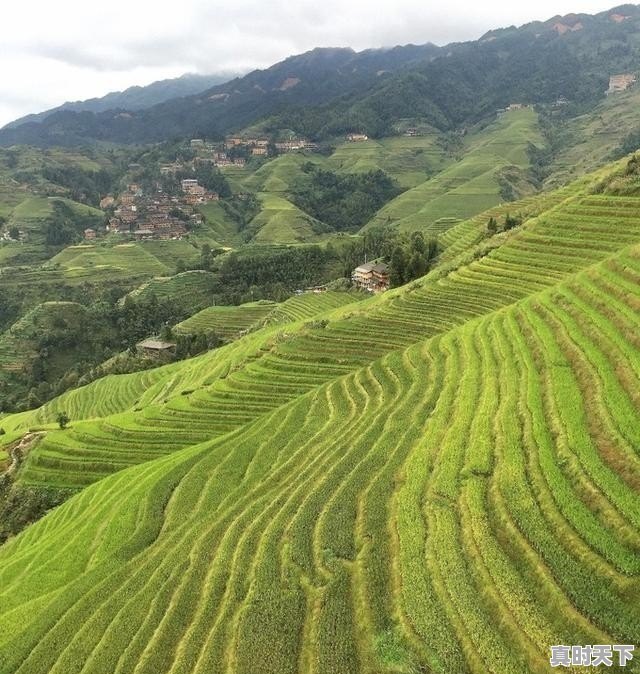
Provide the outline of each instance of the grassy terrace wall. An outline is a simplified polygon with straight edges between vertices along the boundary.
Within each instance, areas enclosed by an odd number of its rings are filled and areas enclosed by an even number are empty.
[[[529,159],[526,151],[529,143],[536,145],[542,143],[536,113],[531,110],[521,110],[507,113],[483,130],[464,139],[459,139],[466,152],[460,160],[450,164],[438,173],[408,190],[384,206],[364,228],[384,226],[391,222],[402,231],[419,230],[426,234],[433,235],[441,234],[457,220],[465,220],[506,200],[501,194],[500,171],[507,168],[526,172],[529,167]]]
[[[216,306],[206,308],[177,325],[175,330],[179,333],[192,334],[213,332],[226,340],[232,340],[249,331],[256,330],[265,325],[294,322],[315,317],[363,298],[358,293],[337,292],[309,293],[293,297],[279,304],[266,300],[234,306]]]
[[[329,314],[330,324],[322,330],[273,326],[201,358],[144,375],[158,379],[121,392],[121,414],[78,423],[66,433],[50,432],[28,461],[26,479],[84,484],[132,463],[141,463],[97,481],[0,550],[0,670],[3,674],[150,673],[412,672],[529,674],[547,672],[550,644],[633,643],[640,631],[640,396],[640,199],[593,196],[579,191],[514,233],[488,255],[448,273]],[[93,393],[125,380],[114,379],[94,384]],[[625,671],[640,671],[634,660]]]
[[[175,330],[179,333],[192,334],[213,332],[225,339],[235,339],[242,333],[250,329],[271,314],[276,306],[275,302],[261,301],[237,306],[212,306],[206,308],[177,325]]]
[[[475,317],[512,304],[534,292],[554,284],[640,238],[640,220],[635,200],[585,196],[579,188],[573,196],[529,223],[486,256],[456,269],[442,278],[429,279],[339,311],[324,329],[270,327],[203,357],[172,367],[131,406],[120,407],[121,414],[80,423],[64,432],[51,431],[31,455],[21,478],[29,483],[82,486],[118,469],[230,432],[330,380],[371,362],[384,354],[444,332]],[[115,398],[106,381],[87,391],[92,396]],[[51,412],[43,420],[37,415],[19,423],[25,430],[35,421],[56,420]],[[135,383],[136,374],[124,379]]]

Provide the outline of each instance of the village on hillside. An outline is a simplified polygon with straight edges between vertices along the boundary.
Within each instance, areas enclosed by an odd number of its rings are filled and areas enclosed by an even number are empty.
[[[135,183],[128,184],[126,190],[116,198],[109,196],[104,198],[100,204],[101,209],[113,208],[113,213],[106,226],[106,232],[133,236],[137,239],[178,239],[187,233],[191,225],[196,225],[202,223],[202,215],[196,211],[195,206],[219,200],[218,193],[210,191],[200,185],[197,179],[182,179],[181,184],[181,195],[171,196],[159,187],[154,194],[145,194],[139,185]],[[90,228],[84,231],[84,240],[94,240],[97,236],[97,232]]]
[[[193,157],[188,161],[176,159],[172,162],[159,164],[159,172],[161,179],[181,177],[179,194],[169,194],[163,187],[161,180],[157,181],[154,190],[145,192],[137,182],[130,182],[122,193],[116,196],[110,195],[101,200],[100,207],[104,210],[108,208],[110,215],[105,232],[132,236],[137,239],[181,239],[192,227],[202,223],[203,217],[197,210],[197,206],[220,200],[219,194],[205,187],[195,178],[181,178],[186,174],[194,174],[198,168],[244,167],[250,158],[266,158],[299,151],[315,152],[319,149],[316,143],[291,135],[288,140],[274,141],[261,137],[229,136],[219,143],[208,142],[201,138],[193,138],[187,143]],[[361,133],[350,133],[344,138],[349,142],[360,142],[368,140],[368,136]],[[84,240],[94,241],[100,235],[94,228],[84,230]],[[131,165],[131,169],[140,169],[139,165]]]
[[[195,164],[209,164],[216,167],[243,166],[250,157],[271,157],[290,152],[303,151],[318,151],[318,145],[304,138],[298,138],[291,135],[287,140],[273,142],[269,139],[262,137],[229,136],[222,142],[208,142],[201,138],[191,139],[189,145],[191,150],[196,153],[194,160]],[[180,170],[180,163],[161,165],[161,173],[166,174]]]

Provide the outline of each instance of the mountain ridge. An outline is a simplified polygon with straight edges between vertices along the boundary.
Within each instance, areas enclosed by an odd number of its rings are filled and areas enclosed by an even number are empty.
[[[349,48],[318,48],[286,59],[266,69],[258,70],[193,96],[170,100],[123,116],[110,111],[99,113],[60,111],[48,116],[42,124],[26,123],[17,128],[0,130],[0,144],[73,145],[101,141],[128,144],[155,142],[168,138],[203,136],[217,138],[261,121],[267,131],[284,128],[318,139],[360,129],[372,136],[388,135],[398,119],[419,117],[442,130],[452,129],[481,118],[512,102],[549,103],[562,96],[590,106],[603,98],[610,75],[636,69],[639,56],[640,10],[637,5],[621,5],[595,15],[571,15],[488,32],[479,40],[438,47],[431,44],[354,52]]]
[[[104,112],[110,110],[140,110],[174,98],[196,94],[211,88],[216,85],[238,77],[238,73],[229,72],[204,75],[193,73],[187,73],[179,77],[155,81],[147,85],[134,85],[123,90],[110,92],[103,96],[82,100],[70,101],[38,113],[29,114],[10,122],[0,129],[12,129],[27,123],[40,123],[53,114],[63,111],[86,112]]]

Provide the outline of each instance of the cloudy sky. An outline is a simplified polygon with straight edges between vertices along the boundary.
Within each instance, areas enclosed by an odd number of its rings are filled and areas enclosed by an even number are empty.
[[[97,3],[86,0],[37,0],[0,3],[0,126],[24,114],[44,110],[70,100],[80,100],[190,72],[203,73],[241,71],[270,65],[286,57],[319,46],[350,46],[356,49],[433,41],[437,44],[477,38],[486,30],[572,12],[598,12],[617,4],[612,0],[539,0],[535,3],[459,0],[435,3],[422,0],[244,0],[182,0],[175,2],[152,0],[113,0]]]

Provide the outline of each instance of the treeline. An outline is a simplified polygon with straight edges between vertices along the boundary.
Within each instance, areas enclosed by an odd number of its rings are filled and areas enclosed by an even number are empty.
[[[491,216],[487,223],[487,235],[492,236],[501,231],[506,232],[522,224],[523,220],[521,215],[512,216],[511,214],[507,213],[501,223],[495,217]]]
[[[593,105],[601,100],[611,73],[636,70],[640,49],[635,37],[638,27],[638,8],[625,4],[624,13],[631,18],[619,24],[610,20],[610,13],[581,17],[582,29],[560,35],[551,26],[537,23],[496,31],[490,39],[452,45],[435,58],[419,58],[402,68],[395,68],[390,60],[397,49],[380,56],[378,75],[362,78],[348,73],[342,61],[329,68],[324,64],[307,68],[296,67],[301,83],[285,92],[273,90],[270,70],[236,81],[240,93],[223,101],[199,97],[176,98],[126,117],[109,113],[59,111],[39,122],[0,130],[0,145],[9,146],[18,144],[69,145],[95,140],[132,144],[159,142],[168,138],[206,137],[212,139],[249,126],[260,120],[269,120],[269,131],[288,129],[315,140],[342,136],[350,131],[362,131],[375,138],[393,132],[394,125],[401,119],[418,119],[444,132],[494,115],[496,110],[515,101],[550,104],[561,96],[580,104]],[[266,87],[252,86],[260,80]],[[391,77],[382,73],[390,67]]]
[[[382,170],[342,175],[318,167],[309,161],[302,168],[307,178],[301,180],[294,186],[291,196],[293,203],[301,209],[315,218],[329,225],[336,231],[355,231],[363,225],[386,203],[402,192],[395,182]]]
[[[431,269],[439,252],[437,238],[425,238],[421,232],[404,233],[392,228],[375,228],[366,232],[362,238],[340,242],[328,245],[329,254],[334,255],[340,262],[341,273],[345,277],[350,277],[354,268],[360,265],[366,260],[380,259],[388,265],[391,285],[395,287],[409,282],[426,274]]]
[[[96,171],[86,171],[77,166],[50,167],[45,166],[40,174],[48,181],[68,189],[70,198],[75,201],[93,206],[98,207],[102,197],[112,191],[118,176],[115,171],[110,171],[103,169]]]
[[[153,293],[135,299],[128,295],[122,303],[110,292],[85,307],[79,306],[81,318],[60,315],[47,325],[41,325],[34,348],[36,355],[22,373],[14,374],[0,383],[0,411],[18,411],[35,408],[70,389],[89,382],[88,373],[113,356],[127,350],[134,351],[137,342],[185,319],[191,312],[178,301],[159,298]],[[67,367],[70,360],[74,363],[72,367]]]
[[[50,246],[64,246],[82,240],[84,229],[91,227],[95,227],[101,224],[104,216],[90,213],[83,213],[73,208],[62,200],[58,200],[53,203],[53,214],[47,219],[44,230],[46,244]]]
[[[593,190],[596,193],[602,193],[620,196],[638,196],[640,193],[640,155],[636,154],[631,157],[624,168],[613,175],[600,182]]]
[[[628,154],[635,152],[640,148],[640,127],[627,135],[623,140],[616,150],[614,150],[611,156],[611,159],[616,160],[621,158]]]
[[[430,270],[438,252],[438,245],[435,237],[425,240],[421,232],[414,232],[407,238],[396,242],[389,261],[390,282],[392,287],[397,287],[410,282],[423,276]]]
[[[236,222],[240,231],[244,231],[251,221],[260,211],[261,207],[259,199],[252,193],[248,193],[241,196],[237,195],[231,197],[220,202],[223,208],[229,217]]]
[[[220,291],[217,304],[239,304],[245,301],[261,299],[272,299],[278,301],[285,299],[296,290],[326,282],[331,278],[330,265],[335,258],[330,250],[315,246],[294,248],[277,248],[265,251],[255,252],[233,253],[225,257],[219,269]]]
[[[597,26],[595,21],[581,33],[559,38],[555,31],[548,30],[539,34],[525,27],[521,30],[505,31],[490,42],[458,44],[447,56],[415,67],[405,74],[385,80],[364,95],[342,97],[327,104],[286,109],[271,118],[270,126],[291,129],[316,140],[343,135],[352,131],[363,132],[374,138],[393,134],[396,121],[413,117],[444,132],[486,118],[515,100],[549,105],[562,95],[579,104],[593,105],[602,98],[610,73],[634,69],[639,49],[630,43],[624,33],[625,29],[605,21]],[[594,44],[601,44],[602,48],[594,48]]]

